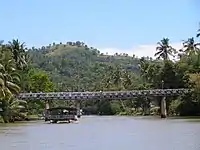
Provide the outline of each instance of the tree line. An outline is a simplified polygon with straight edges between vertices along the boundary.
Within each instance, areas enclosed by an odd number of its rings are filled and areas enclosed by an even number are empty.
[[[179,50],[175,49],[171,46],[169,38],[163,38],[157,45],[155,55],[158,59],[146,58],[137,58],[125,55],[116,55],[110,56],[99,53],[100,51],[92,47],[89,48],[84,42],[67,42],[67,44],[59,43],[41,47],[43,48],[28,48],[18,40],[13,40],[7,43],[1,41],[0,46],[0,114],[4,122],[10,122],[27,119],[29,115],[38,114],[42,114],[45,106],[43,101],[25,101],[17,99],[15,96],[21,92],[36,92],[71,91],[109,91],[153,89],[162,88],[194,88],[193,92],[182,96],[170,97],[167,98],[167,110],[170,115],[200,115],[200,78],[199,74],[200,68],[200,43],[194,40],[200,38],[200,30],[198,30],[197,35],[188,39],[183,42],[183,48]],[[124,115],[159,115],[160,97],[138,97],[130,100],[120,101],[112,100],[114,101],[95,100],[82,102],[81,106],[86,114],[113,115],[119,114]],[[52,101],[50,105],[55,106],[64,105],[68,106],[75,105],[75,101]],[[175,57],[175,54],[178,58],[177,62],[170,60],[170,56]]]

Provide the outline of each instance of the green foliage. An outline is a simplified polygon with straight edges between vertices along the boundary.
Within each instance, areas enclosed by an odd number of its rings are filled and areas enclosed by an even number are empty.
[[[52,82],[50,80],[47,74],[41,71],[35,71],[34,73],[33,71],[30,77],[30,91],[33,92],[53,92],[54,90],[54,86]]]
[[[49,46],[38,49],[33,49],[28,51],[30,58],[30,63],[35,67],[48,73],[55,85],[55,88],[59,91],[89,91],[124,90],[143,89],[166,88],[185,88],[193,86],[189,81],[189,72],[198,70],[198,59],[192,59],[197,57],[197,53],[193,53],[193,55],[188,55],[188,52],[191,48],[192,39],[187,44],[183,42],[183,49],[180,54],[183,57],[177,62],[172,62],[168,56],[173,56],[178,52],[170,44],[168,38],[164,38],[158,44],[156,56],[157,56],[165,61],[155,60],[148,58],[144,58],[139,59],[125,55],[114,54],[114,56],[110,56],[102,54],[93,48],[89,48],[84,44],[80,45],[72,42],[67,44],[53,44],[53,46]],[[143,97],[139,97],[134,99],[125,101],[121,101],[101,102],[103,101],[95,102],[83,102],[82,107],[87,108],[96,114],[126,114],[132,112],[129,110],[142,110],[144,115],[152,104],[154,108],[160,105],[160,99],[151,97],[147,98]],[[167,103],[169,112],[175,104],[171,105],[176,97],[174,98],[168,98]],[[41,87],[37,87],[38,90]]]
[[[169,44],[169,40],[168,38],[164,38],[161,40],[162,41],[157,43],[158,45],[156,48],[156,50],[159,52],[155,53],[155,56],[158,56],[158,59],[162,58],[164,60],[168,60],[170,55],[173,56],[174,56],[175,53],[176,55],[176,50],[171,46]]]
[[[20,77],[16,69],[17,63],[12,56],[14,55],[14,53],[10,48],[9,46],[0,44],[0,49],[0,92],[1,112],[0,112],[4,122],[8,122],[16,120],[13,118],[17,117],[22,116],[20,110],[22,109],[21,105],[22,107],[21,103],[25,103],[24,101],[16,100],[14,97],[15,94],[19,94],[20,90],[19,83],[20,85]]]
[[[57,46],[46,47],[45,49],[39,49],[29,50],[28,53],[30,57],[31,63],[33,67],[38,68],[47,72],[50,76],[52,80],[55,84],[58,90],[73,91],[83,91],[81,90],[90,91],[95,90],[96,83],[101,82],[102,77],[105,75],[105,71],[109,70],[109,67],[114,67],[120,64],[122,68],[134,72],[138,73],[139,70],[137,66],[138,62],[138,59],[130,57],[124,56],[119,56],[121,55],[116,56],[100,55],[97,49],[89,48],[84,45],[80,46],[73,45],[75,46],[68,45],[64,46],[64,45],[57,44]]]
[[[2,114],[4,122],[13,122],[18,119],[19,121],[20,119],[21,118],[25,119],[27,114],[26,113],[24,110],[26,109],[26,105],[27,103],[26,101],[14,99],[13,97],[8,98],[10,99],[5,99],[3,102],[3,110]]]
[[[25,103],[19,100],[14,99],[14,96],[20,92],[42,92],[65,91],[92,91],[135,90],[165,88],[194,88],[193,92],[187,95],[176,97],[167,98],[167,104],[168,112],[172,115],[196,115],[200,114],[200,79],[198,74],[200,71],[200,54],[199,45],[193,37],[183,42],[183,47],[181,50],[176,50],[171,46],[168,38],[164,38],[158,43],[156,55],[158,59],[154,60],[148,57],[139,59],[134,56],[132,57],[125,54],[106,55],[80,41],[63,43],[58,44],[54,43],[38,48],[33,47],[29,49],[22,43],[18,40],[13,40],[7,44],[0,43],[0,100],[2,103],[3,112],[1,114],[5,122],[16,120],[18,118],[25,118],[28,109],[28,114],[38,114],[43,112],[45,105],[43,101],[32,101]],[[84,111],[88,114],[111,115],[119,114],[122,115],[140,114],[147,115],[159,114],[160,98],[150,97],[137,97],[137,98],[126,100],[121,100],[105,101],[101,100],[83,101],[81,105]],[[76,104],[72,101],[55,101],[50,103],[53,106],[71,106]],[[175,62],[170,60],[170,56],[174,56],[179,51],[179,60]],[[197,37],[200,35],[198,31]],[[22,108],[22,102],[24,107]]]
[[[48,75],[43,71],[41,71],[37,69],[32,69],[28,71],[29,77],[29,83],[28,81],[29,87],[29,92],[52,92],[56,89],[54,89],[54,85],[50,80]],[[44,110],[45,106],[45,102],[43,101],[33,100],[35,101],[29,101],[28,104],[29,114],[36,114],[34,113],[42,114]]]

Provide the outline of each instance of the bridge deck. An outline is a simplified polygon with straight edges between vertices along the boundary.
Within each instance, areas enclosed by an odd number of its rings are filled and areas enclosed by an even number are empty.
[[[87,100],[104,99],[108,100],[121,99],[128,99],[141,96],[176,96],[185,94],[191,91],[191,89],[153,89],[151,90],[142,90],[124,91],[112,91],[94,92],[59,92],[41,93],[21,93],[17,96],[19,99],[28,100]]]

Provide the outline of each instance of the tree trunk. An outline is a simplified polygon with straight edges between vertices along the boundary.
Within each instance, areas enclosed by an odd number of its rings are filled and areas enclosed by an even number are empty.
[[[122,100],[120,98],[120,101],[123,111],[127,110],[126,109],[126,108]]]

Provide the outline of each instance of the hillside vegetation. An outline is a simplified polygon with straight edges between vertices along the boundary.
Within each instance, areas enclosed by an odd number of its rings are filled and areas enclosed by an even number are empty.
[[[139,59],[125,54],[116,54],[112,56],[103,54],[98,50],[79,41],[74,42],[60,43],[59,44],[53,43],[47,46],[43,46],[40,48],[26,48],[25,43],[22,43],[18,40],[13,40],[7,43],[0,42],[0,115],[4,122],[13,122],[17,120],[21,120],[28,119],[28,115],[38,114],[42,114],[45,107],[44,101],[22,101],[14,97],[21,92],[43,92],[66,91],[90,91],[135,90],[165,88],[192,88],[194,91],[185,95],[173,97],[167,97],[167,109],[168,115],[200,115],[200,55],[199,42],[192,37],[183,42],[183,46],[181,50],[177,50],[172,47],[168,38],[163,38],[159,43],[158,41],[155,55],[158,59],[147,58],[143,57]],[[94,100],[82,102],[81,106],[86,114],[113,115],[160,115],[160,109],[161,97],[138,97],[130,100],[118,101]],[[51,101],[51,106],[76,106],[76,101]],[[178,54],[179,60],[176,62],[171,61],[168,56]],[[198,30],[197,36],[197,40],[200,35]]]
[[[89,48],[84,45],[79,46],[75,45],[55,44],[52,46],[43,47],[40,49],[32,49],[28,51],[33,67],[38,68],[45,71],[50,74],[51,78],[60,90],[69,91],[91,91],[95,90],[94,87],[97,82],[101,82],[102,76],[104,75],[105,71],[109,69],[109,67],[113,66],[119,66],[123,68],[128,71],[138,74],[139,70],[138,63],[139,65],[139,59],[125,55],[127,54],[122,55],[118,55],[112,56],[101,54],[98,50],[93,48]]]

